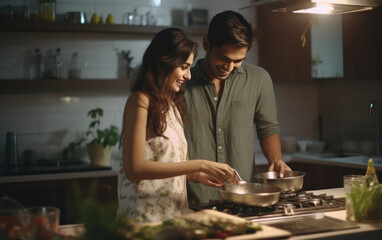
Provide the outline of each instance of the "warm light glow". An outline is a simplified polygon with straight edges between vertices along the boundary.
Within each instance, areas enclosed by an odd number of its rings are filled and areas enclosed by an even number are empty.
[[[63,97],[62,97],[59,99],[63,102],[68,103],[70,104],[71,103],[78,103],[80,101],[79,97],[65,96]]]
[[[316,6],[312,8],[298,10],[292,11],[295,13],[303,13],[320,14],[331,14],[334,8],[329,4],[316,4]]]

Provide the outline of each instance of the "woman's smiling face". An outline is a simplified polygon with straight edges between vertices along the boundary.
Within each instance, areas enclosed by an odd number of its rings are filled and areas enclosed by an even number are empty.
[[[186,62],[180,66],[176,68],[168,75],[167,80],[167,86],[168,84],[170,90],[175,92],[179,92],[180,88],[184,82],[191,79],[191,74],[190,69],[193,63],[194,55],[195,54],[191,53]]]

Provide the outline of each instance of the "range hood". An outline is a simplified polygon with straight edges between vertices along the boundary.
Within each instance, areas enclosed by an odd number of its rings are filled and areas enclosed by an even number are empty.
[[[272,11],[279,12],[308,13],[313,14],[342,14],[363,11],[370,10],[381,5],[382,5],[382,0],[256,0],[255,2],[247,6],[240,8],[241,9],[263,5],[269,5]]]

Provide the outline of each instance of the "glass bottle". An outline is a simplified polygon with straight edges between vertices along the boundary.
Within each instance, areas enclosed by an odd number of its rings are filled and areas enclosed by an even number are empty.
[[[40,0],[40,20],[47,22],[55,22],[56,20],[56,0]]]
[[[41,52],[39,48],[35,48],[37,49],[34,49],[34,52],[32,64],[32,79],[41,79],[42,75],[41,76],[42,70],[42,56]]]
[[[82,64],[78,57],[78,53],[76,52],[75,51],[72,55],[69,67],[69,79],[80,79],[82,74]]]
[[[62,72],[63,62],[61,56],[61,49],[57,47],[54,59],[54,62],[52,71],[53,79],[62,79]]]

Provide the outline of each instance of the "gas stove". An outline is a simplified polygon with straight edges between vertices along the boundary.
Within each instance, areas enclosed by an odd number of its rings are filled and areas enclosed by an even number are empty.
[[[259,222],[263,224],[286,230],[292,233],[292,235],[299,235],[341,230],[359,228],[358,224],[325,216],[323,212],[345,210],[345,198],[336,198],[332,195],[322,194],[314,194],[310,192],[300,191],[299,192],[281,193],[279,201],[274,205],[266,207],[258,207],[234,204],[221,201],[211,201],[210,203],[201,205],[190,205],[191,209],[196,210],[211,209],[244,218],[253,222]]]
[[[332,195],[322,194],[316,195],[310,192],[300,191],[299,192],[281,193],[279,201],[274,205],[266,207],[261,207],[241,205],[219,201],[211,201],[210,203],[202,205],[191,205],[190,207],[195,210],[212,209],[251,220],[262,218],[278,217],[283,216],[288,216],[320,212],[343,210],[345,209],[345,198],[336,198]]]

